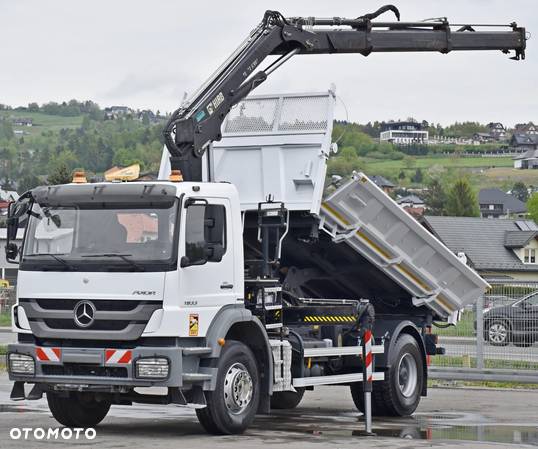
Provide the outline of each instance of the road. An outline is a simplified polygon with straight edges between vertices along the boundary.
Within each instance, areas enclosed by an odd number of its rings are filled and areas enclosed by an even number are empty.
[[[494,346],[486,342],[484,345],[484,358],[489,359],[519,361],[538,363],[538,343],[528,347],[518,347],[511,344],[507,346]],[[442,337],[440,340],[439,345],[445,348],[447,356],[458,356],[467,355],[471,357],[476,357],[476,341],[474,338]]]
[[[0,328],[0,345],[6,345],[10,343],[12,343],[16,341],[16,334],[12,333],[9,329],[5,328]]]
[[[295,411],[275,412],[270,416],[258,416],[252,427],[242,436],[211,437],[205,434],[199,425],[192,410],[171,406],[136,405],[132,406],[113,406],[109,415],[96,430],[96,438],[90,442],[84,439],[77,442],[89,447],[134,449],[143,448],[195,447],[199,449],[237,448],[242,447],[256,449],[281,445],[292,449],[310,446],[322,448],[426,448],[439,447],[444,449],[477,448],[509,448],[538,447],[538,391],[504,391],[432,389],[428,398],[424,398],[417,413],[411,418],[374,419],[375,437],[364,437],[357,434],[363,427],[359,413],[355,410],[347,387],[322,387],[313,392],[307,392],[303,401]],[[30,436],[29,440],[12,440],[9,435],[12,428],[57,428],[58,424],[51,418],[44,400],[12,403],[8,398],[10,386],[5,374],[0,374],[0,438],[2,448],[30,449],[48,447],[52,444],[75,445],[76,441],[39,441]],[[410,444],[409,438],[417,439]]]

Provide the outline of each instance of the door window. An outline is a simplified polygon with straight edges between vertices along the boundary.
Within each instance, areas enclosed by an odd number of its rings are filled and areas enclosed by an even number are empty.
[[[220,262],[226,250],[226,211],[225,206],[221,205],[203,204],[194,203],[187,207],[186,217],[185,238],[186,245],[185,247],[186,265],[193,265],[202,264],[208,262]]]

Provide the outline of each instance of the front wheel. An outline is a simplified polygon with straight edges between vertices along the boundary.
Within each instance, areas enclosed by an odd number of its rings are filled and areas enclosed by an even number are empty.
[[[252,423],[258,408],[260,398],[259,385],[259,374],[255,358],[250,348],[238,341],[228,340],[224,346],[218,361],[216,387],[213,392],[206,392],[207,406],[202,409],[197,409],[196,413],[200,423],[209,434],[240,434]]]
[[[372,414],[376,416],[407,416],[412,414],[418,406],[424,382],[423,370],[424,360],[417,341],[410,335],[402,333],[397,340],[392,352],[389,369],[385,371],[385,380],[373,382],[372,401]],[[351,392],[354,403],[360,411],[364,413],[364,396],[362,382],[351,384]]]
[[[47,399],[49,408],[54,418],[61,424],[67,427],[74,427],[89,428],[94,427],[102,421],[106,416],[112,404],[108,401],[97,401],[92,393],[84,393],[70,392],[65,396],[61,396],[57,393],[47,392]]]

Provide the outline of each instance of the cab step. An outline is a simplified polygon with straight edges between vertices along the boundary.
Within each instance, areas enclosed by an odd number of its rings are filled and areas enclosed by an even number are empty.
[[[354,355],[362,355],[362,346],[344,346],[342,347],[335,347],[313,348],[304,348],[304,358],[317,357],[335,356]],[[376,354],[380,354],[384,353],[384,345],[372,345],[372,353]]]

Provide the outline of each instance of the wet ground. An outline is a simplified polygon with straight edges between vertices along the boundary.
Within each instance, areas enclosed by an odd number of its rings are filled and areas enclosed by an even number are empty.
[[[193,410],[170,406],[114,406],[109,415],[97,429],[96,439],[39,441],[30,436],[28,440],[12,440],[9,433],[12,428],[38,428],[59,427],[50,415],[44,400],[38,401],[10,402],[8,398],[10,385],[4,373],[0,377],[0,448],[39,448],[54,445],[70,447],[76,444],[104,448],[166,448],[170,447],[221,448],[258,448],[269,445],[293,448],[314,447],[355,448],[418,448],[435,447],[448,448],[505,448],[538,447],[538,391],[509,391],[465,389],[432,389],[428,398],[423,399],[419,410],[413,417],[402,419],[374,419],[375,438],[362,436],[363,424],[360,414],[354,409],[348,389],[344,387],[322,387],[313,392],[307,392],[303,401],[296,410],[258,417],[252,427],[242,436],[213,437],[206,435],[198,424]]]

